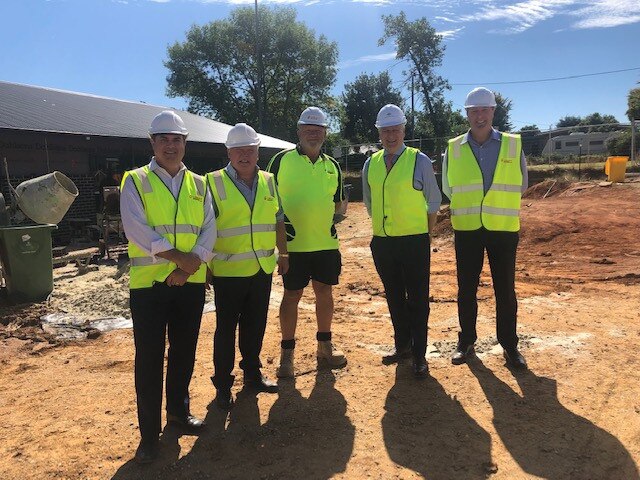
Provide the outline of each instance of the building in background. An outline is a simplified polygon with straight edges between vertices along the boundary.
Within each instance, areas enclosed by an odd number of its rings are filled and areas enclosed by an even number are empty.
[[[168,107],[152,105],[54,89],[0,81],[0,161],[6,158],[11,182],[14,187],[25,180],[58,170],[71,178],[79,189],[79,194],[53,237],[60,242],[66,242],[71,235],[70,221],[82,220],[94,223],[103,208],[103,186],[118,186],[123,171],[148,163],[152,153],[147,131],[153,117]],[[177,111],[184,121],[189,133],[188,144],[184,162],[191,171],[203,173],[223,167],[228,162],[224,143],[228,132],[232,126],[183,111]],[[262,142],[260,152],[262,166],[279,150],[295,147],[292,143],[260,134]],[[0,168],[0,189],[6,199],[10,198],[5,171]]]

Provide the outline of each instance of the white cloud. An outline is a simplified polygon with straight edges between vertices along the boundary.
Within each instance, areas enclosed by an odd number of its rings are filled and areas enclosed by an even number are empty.
[[[462,17],[462,21],[504,21],[508,23],[515,24],[511,27],[503,29],[499,28],[493,29],[491,33],[520,33],[532,27],[539,22],[549,19],[561,12],[564,7],[574,4],[576,0],[528,0],[514,4],[494,5],[485,6],[477,13]]]
[[[442,31],[437,31],[436,33],[441,36],[445,39],[452,39],[457,37],[458,32],[462,31],[465,27],[461,27],[459,28]]]
[[[338,64],[338,68],[346,68],[367,63],[392,60],[396,58],[396,52],[391,52],[387,53],[374,55],[367,55],[360,57],[356,59],[348,60],[343,61]]]
[[[640,0],[523,0],[514,2],[510,0],[340,0],[346,3],[356,3],[373,8],[403,5],[435,8],[439,15],[431,17],[440,22],[451,23],[490,22],[489,33],[512,34],[524,32],[542,22],[562,16],[569,20],[564,27],[576,29],[608,28],[640,22]],[[261,4],[282,5],[296,5],[306,6],[319,4],[334,5],[341,2],[334,0],[259,0]],[[241,5],[253,5],[255,0],[145,0],[157,3],[168,3],[172,1],[190,1],[202,3]],[[460,30],[452,29],[439,32],[444,38],[454,37]],[[124,2],[128,0],[111,0]]]
[[[571,13],[572,16],[581,17],[571,26],[577,29],[608,28],[640,22],[640,2],[637,0],[595,0],[588,5]]]

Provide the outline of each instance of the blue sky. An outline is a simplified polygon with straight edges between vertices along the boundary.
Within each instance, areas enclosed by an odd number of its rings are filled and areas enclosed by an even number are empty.
[[[513,101],[511,117],[515,129],[531,123],[545,129],[565,115],[612,114],[625,123],[628,91],[640,85],[640,0],[413,0],[397,1],[375,0],[259,0],[260,4],[291,5],[298,11],[298,19],[339,45],[339,72],[334,89],[336,95],[360,73],[378,73],[388,69],[398,87],[402,87],[402,73],[409,65],[395,60],[394,45],[376,46],[382,32],[381,15],[405,11],[410,21],[425,16],[434,28],[445,37],[446,50],[443,65],[437,71],[453,85],[446,95],[461,110],[466,93],[475,85],[484,85],[501,93]],[[224,18],[239,5],[254,5],[252,0],[3,0],[3,27],[0,31],[0,80],[49,87],[185,109],[186,100],[165,96],[167,71],[163,65],[167,46],[183,39],[190,26]],[[500,82],[527,81],[590,74],[634,68],[630,71],[547,82],[494,84]],[[409,91],[405,89],[402,94],[408,99]]]

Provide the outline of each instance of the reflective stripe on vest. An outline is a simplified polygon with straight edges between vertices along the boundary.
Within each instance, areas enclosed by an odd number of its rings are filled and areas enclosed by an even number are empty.
[[[428,206],[423,192],[414,188],[413,182],[417,156],[420,152],[417,148],[406,147],[404,151],[388,173],[384,160],[384,149],[373,154],[369,164],[367,181],[371,190],[371,199],[373,236],[402,236],[428,233]]]
[[[451,219],[454,230],[466,231],[479,229],[483,226],[491,231],[518,231],[520,227],[519,216],[522,181],[522,173],[520,165],[521,151],[521,136],[502,133],[500,149],[492,183],[485,196],[481,169],[468,143],[462,143],[464,134],[449,141],[447,164],[447,177],[451,190]]]
[[[253,208],[249,206],[245,198],[223,168],[206,176],[218,211],[217,223],[218,229],[218,236],[213,250],[214,258],[208,265],[215,277],[247,277],[256,274],[260,269],[270,274],[275,268],[276,216],[279,206],[275,190],[273,175],[259,170],[257,188]]]
[[[177,201],[171,192],[158,176],[146,166],[125,173],[122,182],[123,187],[127,176],[131,177],[141,198],[148,225],[181,252],[190,252],[195,245],[204,221],[204,200],[207,187],[203,178],[187,170],[184,174]],[[155,282],[163,282],[170,273],[177,268],[176,264],[165,259],[150,256],[131,241],[128,247],[131,268],[130,273],[130,289],[151,287]],[[191,275],[186,281],[190,283],[204,283],[206,278],[206,265],[203,263],[195,274]]]

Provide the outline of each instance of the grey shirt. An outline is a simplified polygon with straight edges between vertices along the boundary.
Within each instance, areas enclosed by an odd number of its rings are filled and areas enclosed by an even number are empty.
[[[245,184],[238,176],[237,172],[229,162],[225,168],[225,170],[234,184],[238,189],[245,199],[252,210],[254,204],[257,191],[257,184],[258,174],[254,176],[253,182],[251,187]],[[274,186],[279,204],[279,209],[276,213],[276,221],[279,222],[284,221],[284,215],[276,183],[274,180]],[[218,217],[219,211],[214,199],[214,206],[215,216]],[[256,174],[260,167],[256,166]]]
[[[423,192],[426,201],[428,205],[428,213],[437,213],[442,200],[442,196],[436,180],[431,161],[428,156],[421,152],[417,154],[416,163],[416,167],[414,171],[413,185],[415,189]],[[371,216],[371,190],[367,180],[368,176],[368,171],[371,158],[369,157],[365,162],[362,170],[363,200],[370,216]],[[407,146],[403,144],[394,156],[392,161],[394,165]],[[384,151],[384,156],[388,153]]]
[[[486,194],[492,184],[501,144],[502,133],[493,128],[489,138],[484,144],[480,144],[474,140],[469,131],[465,134],[461,144],[468,143],[482,172],[483,178],[484,193]],[[442,169],[442,190],[447,197],[451,198],[451,189],[448,183],[447,173],[448,159],[448,150],[443,160]],[[528,174],[524,152],[522,152],[520,162],[523,179],[521,191],[524,192],[528,187]]]

